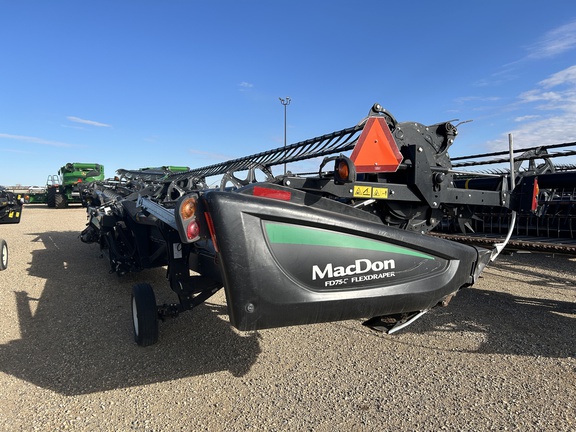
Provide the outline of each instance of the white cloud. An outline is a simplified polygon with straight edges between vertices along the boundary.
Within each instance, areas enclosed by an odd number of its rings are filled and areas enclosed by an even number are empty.
[[[554,57],[576,48],[576,20],[552,30],[547,33],[538,41],[533,45],[528,48],[529,53],[527,58],[532,59],[541,59]]]
[[[554,92],[543,92],[538,89],[534,89],[525,92],[519,95],[520,102],[525,103],[538,102],[542,101],[549,102],[555,102],[561,100],[562,98],[561,94]]]
[[[151,136],[144,138],[144,141],[152,143],[157,143],[159,141],[160,137],[156,135],[152,135],[154,136]]]
[[[558,72],[539,82],[537,88],[522,93],[518,96],[519,106],[528,110],[528,114],[516,118],[516,121],[532,120],[537,119],[536,121],[528,121],[511,131],[517,148],[531,147],[538,146],[572,142],[576,141],[576,65]],[[487,142],[488,146],[493,149],[502,149],[507,147],[508,132],[498,139]]]
[[[493,73],[490,77],[477,80],[473,85],[476,87],[499,86],[519,78],[518,71],[521,67],[526,67],[527,62],[542,60],[547,60],[551,58],[559,56],[576,48],[576,19],[569,23],[561,26],[550,31],[545,34],[535,43],[526,48],[527,54],[521,58],[503,65],[497,72]],[[576,73],[576,71],[572,71],[567,73]]]
[[[508,132],[513,135],[515,146],[516,149],[541,146],[556,144],[568,143],[576,141],[576,127],[567,116],[561,116],[548,118],[532,122],[528,122],[520,127]],[[488,147],[493,150],[502,150],[508,148],[508,133],[504,133],[500,138],[488,142]]]
[[[524,116],[517,117],[513,120],[516,122],[523,122],[528,120],[532,120],[540,117],[537,115],[526,115]]]
[[[477,102],[495,102],[500,100],[501,98],[497,96],[466,96],[464,97],[456,98],[455,101],[456,103]]]
[[[543,88],[549,88],[565,84],[576,84],[576,64],[570,67],[554,74],[549,78],[544,80],[539,83]]]
[[[241,82],[239,85],[239,90],[242,91],[247,91],[252,88],[253,88],[253,84],[246,82]]]
[[[52,146],[57,147],[74,147],[74,145],[69,144],[61,142],[47,140],[40,138],[28,136],[15,135],[0,133],[0,139],[6,139],[37,144]]]
[[[565,115],[569,114],[573,116],[576,112],[576,64],[570,67],[556,73],[538,83],[538,88],[522,93],[519,97],[520,103],[526,103],[539,102],[535,109],[546,111],[557,111],[561,114]]]
[[[82,119],[77,117],[71,116],[66,117],[70,121],[77,123],[85,124],[97,127],[113,127],[110,125],[90,120]]]

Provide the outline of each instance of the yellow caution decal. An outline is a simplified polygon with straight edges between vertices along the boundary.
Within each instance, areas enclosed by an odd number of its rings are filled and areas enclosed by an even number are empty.
[[[356,198],[363,198],[384,199],[388,199],[389,189],[384,187],[374,187],[368,186],[356,185],[354,186],[353,195]]]

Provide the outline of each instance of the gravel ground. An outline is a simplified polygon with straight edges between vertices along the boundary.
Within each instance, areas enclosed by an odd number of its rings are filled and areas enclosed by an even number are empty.
[[[10,250],[9,269],[0,273],[0,430],[55,430],[256,431],[489,430],[576,430],[576,287],[576,258],[556,255],[518,254],[502,256],[488,268],[474,288],[460,292],[447,308],[436,309],[394,336],[378,334],[362,326],[360,320],[268,330],[251,333],[238,332],[228,324],[223,293],[218,294],[202,307],[160,325],[160,343],[143,349],[133,342],[130,311],[130,294],[133,283],[152,282],[159,302],[174,301],[173,293],[168,289],[163,268],[121,277],[109,273],[106,260],[99,257],[98,246],[82,244],[77,236],[87,222],[84,208],[57,210],[29,204],[19,225],[0,225],[0,236],[7,240]]]

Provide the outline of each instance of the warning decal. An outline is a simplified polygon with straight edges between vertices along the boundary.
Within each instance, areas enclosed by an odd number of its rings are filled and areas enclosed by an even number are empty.
[[[357,198],[363,198],[384,199],[388,199],[388,188],[381,187],[377,187],[363,186],[355,185],[354,188],[353,196]]]

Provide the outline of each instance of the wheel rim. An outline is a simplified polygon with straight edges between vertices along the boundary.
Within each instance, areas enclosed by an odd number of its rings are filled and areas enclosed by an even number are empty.
[[[132,298],[132,312],[134,331],[137,337],[139,333],[138,326],[138,318],[136,302],[135,298]]]
[[[2,261],[3,267],[6,267],[8,259],[8,249],[6,244],[2,245]]]

